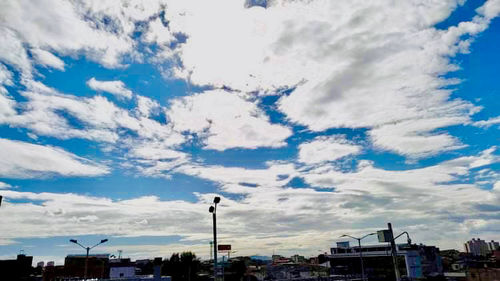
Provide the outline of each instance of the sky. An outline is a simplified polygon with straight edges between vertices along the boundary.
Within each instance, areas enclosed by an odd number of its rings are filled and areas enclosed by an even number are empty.
[[[500,105],[498,79],[500,60],[500,0],[456,0],[360,1],[300,0],[183,0],[119,1],[9,0],[0,2],[0,195],[4,197],[0,210],[0,258],[13,258],[21,251],[39,261],[62,263],[66,255],[85,253],[68,239],[90,246],[105,238],[110,241],[91,250],[95,253],[119,253],[132,259],[170,256],[173,252],[194,251],[199,257],[208,258],[212,236],[212,219],[208,209],[215,195],[222,197],[217,209],[219,243],[231,244],[237,255],[316,255],[327,250],[345,234],[361,236],[384,228],[391,221],[396,232],[408,231],[413,242],[463,250],[463,243],[471,238],[500,239]],[[378,243],[373,236],[364,243]]]

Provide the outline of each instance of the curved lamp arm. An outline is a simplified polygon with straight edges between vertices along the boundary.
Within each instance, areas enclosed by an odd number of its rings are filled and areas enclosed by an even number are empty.
[[[406,234],[407,238],[408,244],[411,245],[411,240],[409,235],[408,232],[405,231],[403,232],[394,238],[392,239],[395,240],[404,234]]]

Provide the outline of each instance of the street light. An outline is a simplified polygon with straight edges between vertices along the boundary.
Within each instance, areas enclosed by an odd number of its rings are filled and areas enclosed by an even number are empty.
[[[70,239],[69,241],[72,243],[79,245],[81,247],[86,250],[85,268],[84,271],[84,280],[88,279],[87,278],[88,264],[89,251],[95,247],[108,241],[108,239],[103,239],[98,243],[91,247],[86,247],[82,245],[75,239]]]
[[[362,255],[361,240],[369,236],[377,234],[375,233],[371,233],[359,238],[355,237],[345,234],[339,237],[349,237],[358,241],[359,249],[359,253],[361,266],[362,280],[364,281],[365,279],[365,275],[363,259]]]
[[[217,241],[216,222],[216,208],[221,199],[220,197],[216,196],[213,201],[214,205],[209,207],[209,212],[212,213],[213,221],[213,236],[214,254],[214,281],[216,281],[217,277]]]

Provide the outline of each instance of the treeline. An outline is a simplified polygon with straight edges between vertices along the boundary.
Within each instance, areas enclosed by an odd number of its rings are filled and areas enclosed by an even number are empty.
[[[172,254],[170,258],[163,261],[162,270],[162,275],[171,276],[173,281],[207,281],[213,279],[213,267],[211,263],[201,263],[200,259],[192,252],[182,252],[181,254],[177,253]],[[246,260],[244,259],[232,259],[231,262],[226,262],[224,278],[224,281],[242,281],[247,269]]]

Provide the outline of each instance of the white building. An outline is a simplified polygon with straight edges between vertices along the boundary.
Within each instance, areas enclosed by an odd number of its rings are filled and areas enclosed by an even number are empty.
[[[128,259],[113,259],[109,261],[110,271],[110,279],[128,278],[132,278],[135,277],[135,264]]]

